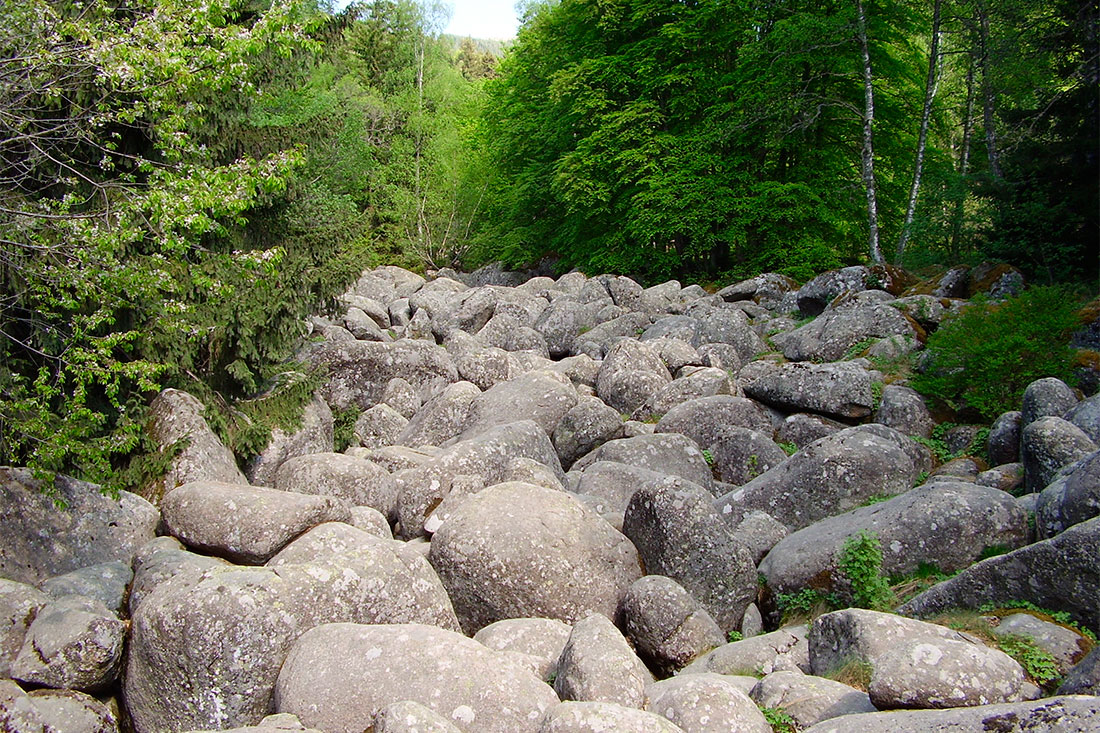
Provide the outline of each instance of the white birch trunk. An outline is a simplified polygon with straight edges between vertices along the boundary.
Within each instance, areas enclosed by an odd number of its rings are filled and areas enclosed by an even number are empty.
[[[868,209],[869,239],[869,251],[872,262],[879,264],[884,263],[879,237],[873,140],[874,104],[873,76],[870,57],[866,19],[862,0],[856,0],[857,18],[857,32],[862,54],[864,90],[865,101],[863,118],[862,177],[866,193]]]

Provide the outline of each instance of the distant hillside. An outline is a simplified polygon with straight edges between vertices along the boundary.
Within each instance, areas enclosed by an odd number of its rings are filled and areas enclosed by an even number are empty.
[[[450,47],[452,51],[457,52],[464,38],[470,38],[478,51],[491,53],[495,58],[500,58],[513,42],[513,39],[483,39],[447,34],[443,34],[440,39]]]

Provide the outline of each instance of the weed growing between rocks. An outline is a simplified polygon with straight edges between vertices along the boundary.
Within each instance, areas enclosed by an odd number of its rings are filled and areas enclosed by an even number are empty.
[[[342,453],[350,447],[358,443],[354,432],[355,424],[363,411],[355,404],[341,410],[333,411],[334,452]]]
[[[870,684],[873,668],[869,662],[855,659],[849,659],[826,675],[828,678],[866,692]]]
[[[790,594],[777,594],[776,599],[776,605],[782,617],[781,627],[798,622],[808,622],[817,616],[842,607],[842,603],[837,595],[812,588],[804,588],[797,592]]]
[[[949,579],[958,573],[945,573],[936,565],[922,561],[914,573],[904,576],[892,576],[889,580],[892,594],[899,605],[904,603],[933,586]]]
[[[847,538],[838,557],[838,572],[849,582],[853,605],[860,608],[882,611],[892,610],[895,600],[888,581],[882,575],[882,555],[881,544],[877,536],[870,532],[862,532]]]
[[[773,733],[797,733],[798,729],[794,720],[790,715],[780,708],[764,707],[759,708],[763,714],[765,719],[772,728]]]
[[[1089,639],[1091,643],[1085,651],[1089,651],[1097,642],[1097,636],[1092,630],[1077,623],[1068,612],[1051,610],[1023,600],[1013,600],[1003,603],[994,604],[990,603],[984,604],[978,608],[980,613],[993,615],[999,617],[1004,617],[1020,611],[1026,611],[1043,620],[1049,621],[1071,629]]]

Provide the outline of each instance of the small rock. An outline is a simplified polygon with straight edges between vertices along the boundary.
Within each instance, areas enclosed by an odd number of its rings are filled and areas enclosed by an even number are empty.
[[[554,690],[562,701],[603,702],[641,709],[645,703],[645,687],[653,678],[618,629],[603,614],[594,614],[575,623],[558,662]]]

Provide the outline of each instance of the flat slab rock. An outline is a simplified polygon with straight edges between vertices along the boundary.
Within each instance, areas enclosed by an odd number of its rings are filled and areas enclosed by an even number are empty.
[[[841,716],[824,721],[807,729],[803,733],[939,733],[973,733],[978,730],[994,733],[1091,733],[1100,728],[1100,696],[1062,696],[1033,701],[939,710],[906,710]]]
[[[325,624],[306,632],[294,643],[279,674],[275,695],[276,710],[296,714],[303,724],[334,732],[356,732],[368,729],[377,714],[388,705],[405,700],[417,702],[438,713],[467,733],[534,733],[543,714],[559,701],[549,686],[530,673],[507,663],[507,657],[455,632],[418,624],[381,625]]]

